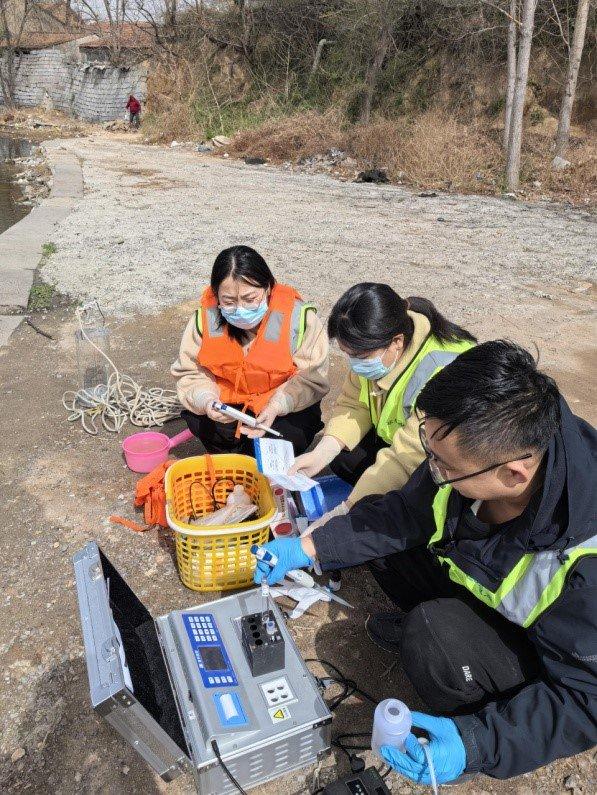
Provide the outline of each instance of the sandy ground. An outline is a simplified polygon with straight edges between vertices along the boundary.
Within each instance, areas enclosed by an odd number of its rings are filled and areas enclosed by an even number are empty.
[[[176,354],[180,333],[218,250],[236,241],[253,244],[267,256],[278,276],[296,285],[326,311],[343,288],[360,279],[389,280],[401,293],[426,295],[482,337],[507,336],[538,346],[543,364],[555,375],[576,412],[595,422],[595,345],[594,229],[588,216],[565,209],[520,206],[504,201],[471,197],[418,198],[396,188],[338,184],[325,177],[294,175],[206,158],[193,153],[130,145],[99,134],[92,139],[63,142],[82,156],[87,192],[78,209],[61,226],[54,241],[59,249],[43,271],[65,292],[98,296],[108,313],[116,362],[141,382],[169,386],[168,369]],[[36,318],[36,323],[56,338],[51,342],[23,325],[0,355],[0,382],[2,386],[0,492],[5,508],[0,561],[3,570],[2,617],[0,624],[0,778],[2,791],[50,793],[191,793],[192,785],[186,777],[167,787],[91,712],[70,558],[88,539],[96,539],[155,616],[209,599],[186,590],[177,578],[170,537],[165,533],[134,534],[106,521],[111,512],[131,517],[135,476],[122,465],[118,438],[105,433],[94,439],[67,422],[60,395],[76,380],[73,311],[58,309]],[[394,658],[371,647],[362,628],[367,612],[384,608],[384,598],[364,569],[347,573],[343,595],[358,606],[350,613],[322,604],[290,627],[304,655],[328,658],[380,699],[393,694],[416,706],[417,700]],[[482,777],[453,792],[531,792],[595,791],[593,754],[588,753],[505,783]],[[368,729],[372,712],[354,699],[342,707],[334,722],[334,731]],[[308,769],[260,788],[263,795],[308,793]],[[346,365],[336,355],[332,362],[333,393],[337,393]],[[422,791],[391,776],[393,793]],[[330,765],[346,770],[342,756],[332,756]],[[194,452],[192,443],[176,451],[180,457]],[[173,422],[167,432],[180,430],[181,422]]]

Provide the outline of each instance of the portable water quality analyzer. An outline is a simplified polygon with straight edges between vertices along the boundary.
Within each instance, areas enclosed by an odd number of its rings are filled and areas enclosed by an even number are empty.
[[[238,791],[223,767],[246,790],[318,760],[330,748],[331,716],[314,679],[301,658],[277,606],[271,601],[267,627],[261,622],[262,606],[260,589],[253,589],[185,610],[175,610],[154,620],[95,542],[90,542],[73,557],[92,705],[166,782],[185,772],[193,774],[199,795],[231,795]]]

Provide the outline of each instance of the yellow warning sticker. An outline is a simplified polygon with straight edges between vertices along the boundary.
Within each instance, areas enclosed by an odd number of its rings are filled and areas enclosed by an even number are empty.
[[[269,708],[269,714],[272,721],[274,723],[282,722],[291,718],[291,714],[289,708],[285,707],[273,707]]]

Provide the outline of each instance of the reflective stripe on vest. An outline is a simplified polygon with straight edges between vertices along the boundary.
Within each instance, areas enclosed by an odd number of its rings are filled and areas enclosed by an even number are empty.
[[[450,579],[466,588],[488,606],[498,611],[508,620],[525,628],[529,627],[542,613],[556,601],[563,591],[567,574],[582,556],[597,555],[597,535],[562,551],[554,550],[524,554],[495,591],[491,591],[463,571],[447,556],[437,556],[448,565]],[[428,543],[429,547],[441,541],[444,533],[451,487],[443,487],[438,490],[433,503],[433,511],[436,529]]]
[[[405,424],[413,412],[419,392],[436,373],[452,361],[461,353],[473,347],[474,343],[467,341],[448,342],[443,343],[433,335],[429,334],[408,366],[398,377],[388,391],[379,418],[374,403],[370,397],[371,383],[367,378],[359,377],[361,387],[359,401],[369,408],[372,422],[378,434],[387,444],[391,444],[396,431]]]
[[[291,323],[291,349],[294,354],[302,344],[306,329],[306,320],[308,311],[317,311],[315,305],[296,300],[292,314]],[[278,312],[271,312],[264,336],[267,341],[277,342],[280,337],[283,319],[283,315]],[[221,315],[218,308],[208,308],[206,312],[208,320],[208,334],[212,337],[221,337],[224,332],[224,326],[221,322]],[[203,335],[201,310],[199,308],[195,314],[196,327],[199,334]]]

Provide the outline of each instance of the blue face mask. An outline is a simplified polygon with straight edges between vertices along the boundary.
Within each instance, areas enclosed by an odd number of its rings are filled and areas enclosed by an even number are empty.
[[[377,381],[384,377],[392,370],[394,365],[390,366],[385,366],[382,361],[381,356],[371,358],[363,359],[355,357],[349,357],[349,361],[350,367],[354,373],[369,380]]]
[[[220,306],[221,314],[227,322],[234,326],[244,330],[252,329],[259,324],[267,312],[268,308],[267,300],[263,300],[257,307],[249,308],[238,306],[233,310],[228,310]]]

